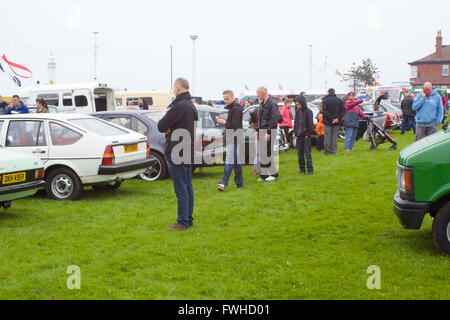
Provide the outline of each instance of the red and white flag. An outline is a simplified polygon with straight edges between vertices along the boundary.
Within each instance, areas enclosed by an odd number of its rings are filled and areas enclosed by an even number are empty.
[[[15,62],[9,61],[4,53],[0,59],[0,73],[1,73],[16,84],[17,86],[21,87],[22,85],[20,78],[29,79],[33,77],[32,71],[28,68]]]
[[[284,90],[283,85],[282,87],[281,83],[279,83],[279,88],[280,90]]]

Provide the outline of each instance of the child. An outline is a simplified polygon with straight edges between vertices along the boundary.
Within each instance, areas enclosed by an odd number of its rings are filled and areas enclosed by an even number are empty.
[[[317,116],[317,120],[318,120],[316,127],[316,132],[318,136],[318,140],[316,146],[317,151],[323,151],[324,149],[324,133],[323,114],[323,108],[322,101],[319,106],[320,110],[320,112]]]

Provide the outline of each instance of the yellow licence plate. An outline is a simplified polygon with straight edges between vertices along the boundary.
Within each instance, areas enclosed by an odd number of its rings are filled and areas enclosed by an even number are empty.
[[[18,173],[10,174],[3,175],[2,180],[2,184],[8,184],[26,181],[26,172],[22,172]]]
[[[128,145],[124,146],[124,152],[126,153],[137,152],[138,150],[138,145],[136,144],[134,145]]]

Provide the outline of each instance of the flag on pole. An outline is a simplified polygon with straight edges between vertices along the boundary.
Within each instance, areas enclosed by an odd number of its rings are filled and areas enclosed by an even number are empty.
[[[14,82],[18,87],[22,87],[22,83],[19,78],[29,79],[33,77],[33,72],[32,74],[31,70],[26,67],[16,63],[8,60],[5,54],[4,53],[2,57],[0,60],[0,73],[1,73],[8,78]]]
[[[246,91],[250,91],[247,85],[245,85],[245,89]]]
[[[279,83],[279,88],[280,90],[284,90],[283,85],[282,87],[281,83]]]

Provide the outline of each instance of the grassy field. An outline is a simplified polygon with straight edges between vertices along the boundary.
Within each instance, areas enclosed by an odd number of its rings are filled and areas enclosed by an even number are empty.
[[[339,141],[338,156],[329,158],[314,150],[313,158],[316,173],[312,176],[299,175],[295,149],[280,155],[280,180],[272,183],[259,182],[251,175],[252,167],[244,167],[245,188],[241,190],[232,186],[223,194],[215,189],[224,171],[221,167],[204,169],[194,175],[195,201],[195,226],[185,232],[169,232],[164,229],[176,220],[176,201],[171,180],[152,183],[139,180],[126,181],[118,191],[95,192],[88,187],[78,202],[58,202],[39,196],[13,202],[11,210],[0,212],[0,299],[450,299],[449,258],[438,253],[433,244],[431,230],[432,219],[427,216],[420,231],[408,231],[402,228],[392,210],[393,198],[396,188],[396,163],[399,151],[388,151],[389,144],[382,145],[378,151],[369,151],[369,142],[357,141],[355,152],[343,154],[343,141]],[[67,285],[67,266],[78,265],[81,270],[81,290],[68,290]],[[381,271],[381,290],[368,290],[366,283],[369,275],[366,271],[370,265],[379,266]],[[399,142],[399,150],[414,141],[412,132],[402,137],[397,130],[394,134]]]

